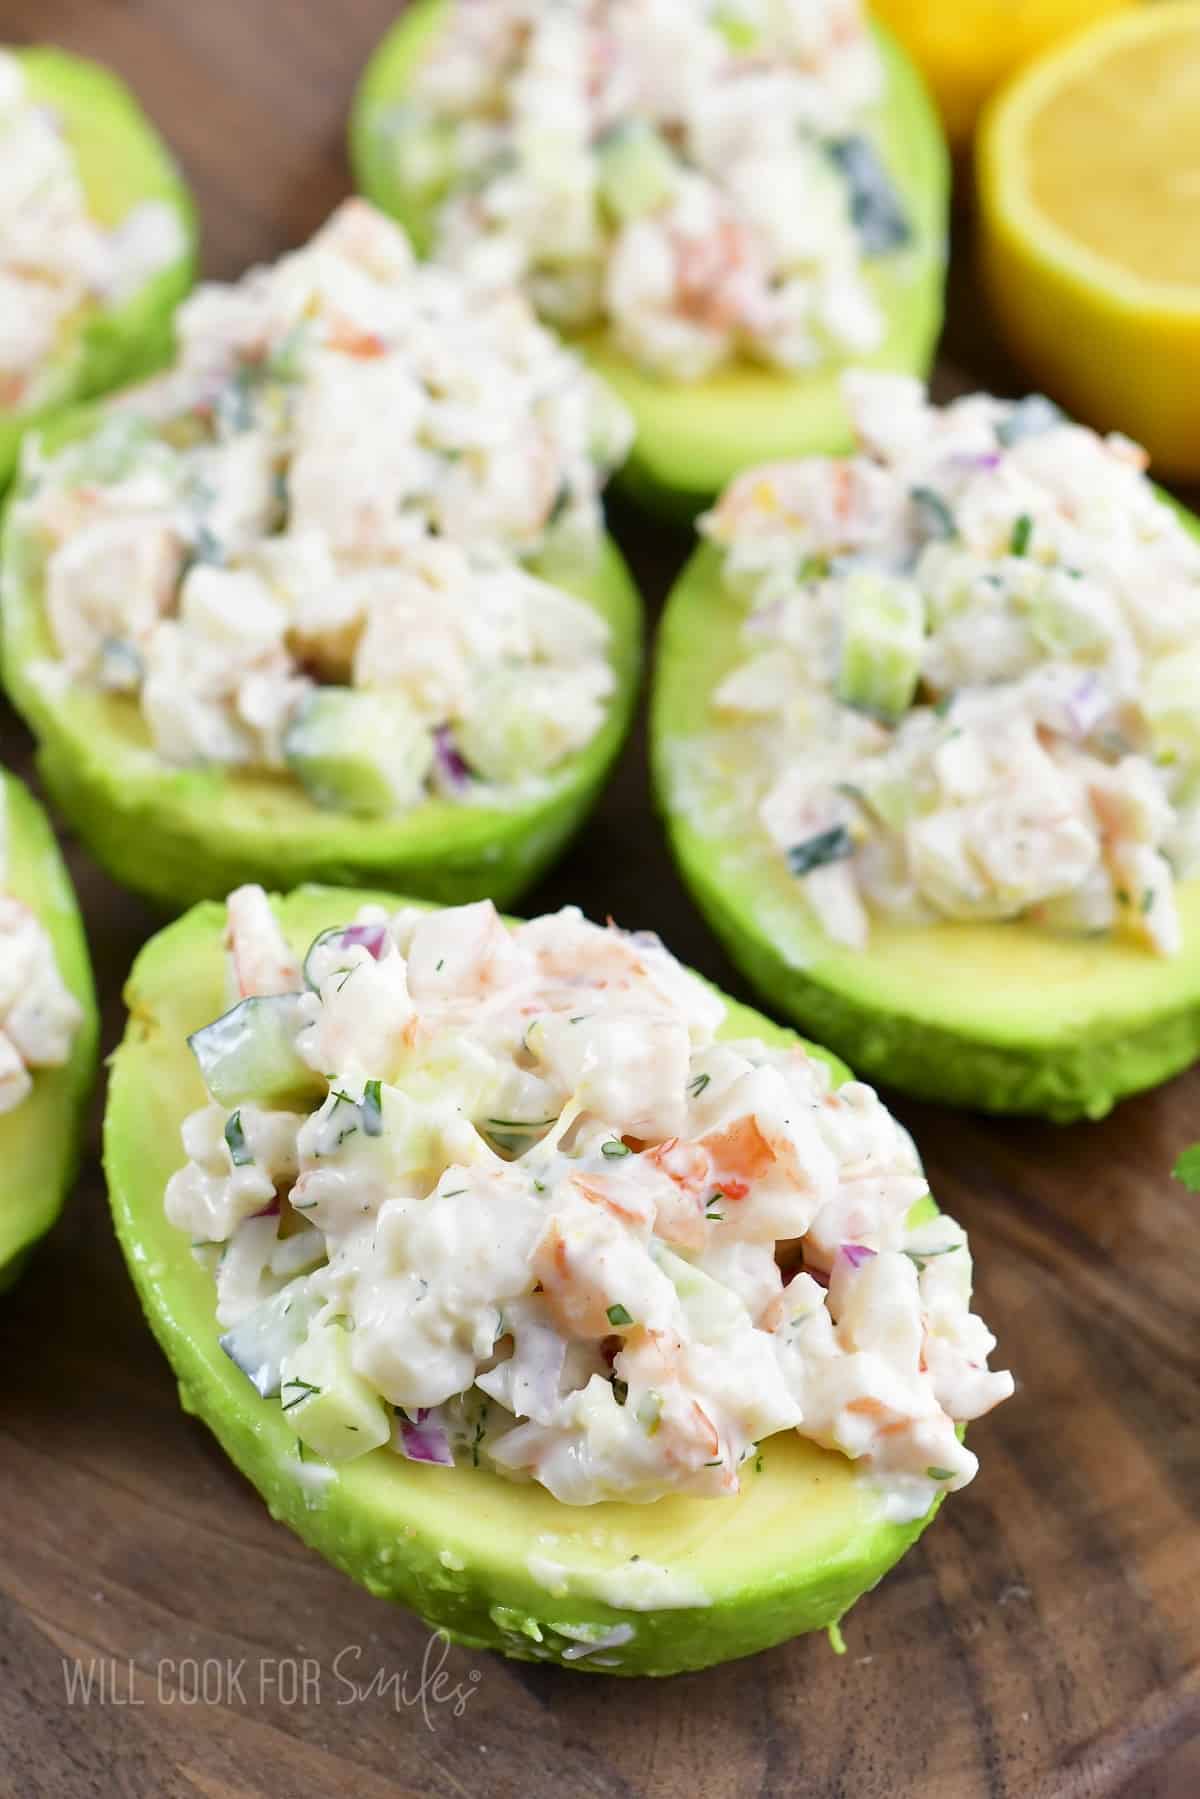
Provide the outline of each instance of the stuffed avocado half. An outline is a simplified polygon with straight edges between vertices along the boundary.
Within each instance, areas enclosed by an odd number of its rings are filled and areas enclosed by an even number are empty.
[[[179,1379],[183,1406],[203,1418],[282,1521],[375,1593],[402,1602],[462,1642],[590,1670],[662,1675],[734,1657],[833,1622],[894,1563],[976,1465],[960,1429],[1011,1391],[1009,1376],[987,1372],[991,1336],[969,1309],[971,1263],[963,1231],[934,1207],[909,1137],[838,1063],[688,975],[652,936],[593,927],[574,910],[507,927],[488,903],[438,912],[372,894],[309,888],[272,902],[257,888],[193,909],[144,948],[129,982],[130,1025],[113,1065],[105,1132],[106,1166],[118,1234],[149,1320]]]
[[[873,1077],[941,1102],[1066,1119],[1103,1116],[1120,1097],[1164,1080],[1200,1055],[1200,558],[1195,525],[1148,484],[1137,446],[1071,425],[1044,399],[1000,403],[980,395],[933,409],[915,385],[865,376],[850,383],[861,435],[859,456],[748,470],[702,524],[706,537],[669,599],[661,630],[652,723],[655,781],[676,854],[693,894],[737,963],[778,1007]]]
[[[638,438],[620,479],[652,505],[690,514],[743,467],[761,458],[845,449],[852,435],[838,377],[847,364],[925,373],[941,326],[949,166],[937,118],[914,67],[887,34],[866,26],[856,8],[695,7],[536,10],[524,0],[457,12],[455,0],[417,0],[390,31],[367,68],[351,116],[351,154],[360,188],[405,223],[418,246],[498,280],[520,279],[546,319],[574,340],[632,410]]]
[[[0,490],[14,471],[22,432],[66,407],[148,373],[170,357],[172,311],[192,283],[196,229],[190,195],[169,152],[124,85],[103,67],[56,49],[40,46],[0,52],[0,156],[6,169],[0,188],[0,308],[5,328],[0,343]]]
[[[72,887],[48,821],[35,800],[16,777],[0,772],[0,1131],[0,1290],[14,1282],[29,1252],[57,1218],[77,1162],[81,1125],[96,1071],[98,1023],[87,944]]]
[[[38,736],[41,770],[56,799],[115,878],[175,907],[252,879],[393,882],[432,898],[512,897],[537,877],[582,818],[621,742],[633,703],[640,657],[640,604],[618,552],[605,536],[598,490],[631,435],[621,404],[538,324],[520,297],[485,297],[459,277],[414,265],[402,232],[361,200],[343,207],[307,248],[231,287],[202,287],[180,312],[176,366],[105,410],[73,417],[32,439],[4,532],[4,668],[9,691]]]

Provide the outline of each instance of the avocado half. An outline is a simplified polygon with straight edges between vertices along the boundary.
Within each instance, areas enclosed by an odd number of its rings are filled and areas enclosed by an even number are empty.
[[[51,47],[16,48],[31,98],[52,109],[65,126],[92,217],[105,227],[114,227],[136,203],[161,200],[173,208],[182,227],[185,249],[179,260],[158,272],[120,306],[91,310],[62,353],[53,400],[32,411],[0,412],[0,491],[14,473],[22,434],[62,409],[154,372],[170,359],[174,308],[191,287],[195,266],[196,221],[190,193],[170,153],[126,86],[102,66]]]
[[[867,123],[906,207],[914,236],[910,247],[866,264],[867,279],[889,325],[883,343],[869,355],[832,362],[816,372],[794,375],[742,362],[694,384],[671,384],[629,362],[605,331],[586,332],[573,341],[626,403],[638,426],[634,450],[616,480],[654,510],[685,517],[697,511],[741,469],[753,463],[812,453],[838,453],[852,447],[853,432],[839,382],[848,365],[925,375],[931,363],[942,319],[950,172],[948,156],[938,117],[915,66],[887,32],[874,28],[886,74],[886,100]],[[353,104],[350,125],[350,159],[360,191],[403,223],[418,250],[429,251],[433,222],[429,208],[400,184],[395,163],[393,121],[409,82],[449,11],[449,0],[415,0],[383,39],[368,63]]]
[[[763,1443],[760,1472],[747,1474],[737,1499],[665,1498],[652,1505],[565,1506],[537,1485],[516,1485],[489,1471],[416,1466],[383,1449],[333,1470],[297,1458],[295,1439],[277,1403],[264,1400],[219,1348],[212,1277],[192,1257],[186,1235],[168,1224],[162,1204],[166,1180],[181,1163],[180,1123],[206,1096],[185,1037],[218,1014],[224,1003],[223,907],[208,902],[172,923],[142,949],[127,985],[128,1029],[112,1063],[105,1127],[105,1164],[117,1233],[147,1317],[178,1378],[183,1408],[203,1419],[279,1520],[376,1595],[401,1602],[459,1642],[517,1657],[629,1674],[670,1674],[752,1653],[805,1631],[829,1627],[898,1560],[934,1515],[904,1526],[881,1520],[879,1502],[845,1459],[786,1433]],[[278,918],[297,952],[366,902],[402,903],[383,894],[310,887],[275,902]],[[732,1002],[721,1035],[789,1042],[793,1035]],[[844,1078],[846,1071],[825,1052],[815,1050]]]
[[[773,1005],[850,1060],[861,1074],[921,1097],[973,1109],[1043,1115],[1057,1121],[1102,1117],[1124,1096],[1162,1082],[1200,1057],[1200,878],[1181,884],[1178,893],[1184,945],[1173,958],[1161,958],[1118,938],[1070,938],[1012,922],[908,926],[873,917],[869,949],[858,952],[830,944],[796,890],[794,878],[735,801],[724,806],[725,816],[698,818],[698,741],[706,726],[712,689],[740,657],[739,629],[745,610],[723,588],[719,549],[707,544],[695,552],[667,601],[660,632],[651,716],[653,779],[677,861],[698,905],[740,969]]]
[[[617,547],[606,538],[589,564],[548,556],[530,567],[592,605],[608,623],[616,687],[596,737],[552,772],[531,798],[489,806],[432,799],[395,818],[365,818],[320,808],[290,776],[213,767],[173,768],[156,755],[136,697],[64,687],[53,679],[53,645],[45,619],[38,548],[15,524],[11,507],[0,547],[0,572],[5,598],[0,626],[4,679],[10,696],[38,738],[38,768],[54,800],[113,879],[174,911],[252,880],[287,888],[309,880],[342,885],[386,883],[447,905],[487,897],[508,904],[550,865],[587,813],[623,741],[636,697],[641,654],[641,603]],[[52,446],[84,432],[91,416],[82,413],[46,435]]]
[[[0,1116],[0,1292],[14,1283],[35,1243],[50,1229],[61,1209],[77,1165],[81,1129],[97,1066],[98,1017],[86,938],[73,889],[48,820],[37,802],[17,778],[1,770],[6,810],[7,839],[4,887],[33,911],[51,938],[63,980],[82,1008],[83,1016],[69,1060],[63,1067],[34,1070],[32,1090],[19,1106]]]

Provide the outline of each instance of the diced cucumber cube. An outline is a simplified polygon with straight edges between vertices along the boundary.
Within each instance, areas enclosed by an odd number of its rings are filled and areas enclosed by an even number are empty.
[[[859,787],[864,803],[890,831],[900,832],[916,816],[920,808],[920,794],[912,781],[897,775],[886,775],[875,778],[860,776]]]
[[[405,810],[421,802],[434,754],[432,734],[404,699],[394,694],[330,686],[313,693],[290,726],[284,740],[285,760],[317,805],[362,816],[382,816]]]
[[[1168,654],[1151,665],[1144,686],[1142,704],[1156,754],[1192,760],[1200,758],[1200,648],[1190,647]]]
[[[398,105],[388,113],[386,128],[396,170],[404,187],[425,206],[443,197],[452,185],[458,172],[457,131],[453,121],[439,119],[413,107]]]
[[[481,683],[474,711],[458,724],[458,740],[462,755],[476,775],[502,785],[547,772],[578,744],[582,709],[596,705],[569,671],[527,670],[500,668],[495,670]]]
[[[664,1248],[656,1251],[656,1262],[675,1288],[691,1332],[701,1341],[713,1342],[749,1324],[749,1316],[743,1303],[730,1289],[670,1250]],[[715,1189],[708,1211],[714,1216],[721,1205],[719,1189]]]
[[[307,1276],[292,1281],[218,1338],[220,1346],[264,1398],[279,1395],[284,1360],[295,1353],[304,1341],[320,1301],[311,1292]]]
[[[1097,614],[1087,583],[1056,569],[1050,572],[1025,602],[1030,629],[1039,647],[1048,655],[1068,659],[1078,654],[1099,651],[1111,641],[1111,631],[1106,618]]]
[[[657,209],[672,199],[677,183],[678,165],[671,149],[652,125],[641,119],[622,124],[603,138],[598,151],[599,168],[598,187],[602,202],[613,217],[622,222],[633,220]]]
[[[313,1326],[303,1343],[285,1359],[281,1367],[280,1402],[300,1442],[330,1463],[351,1460],[390,1441],[391,1421],[383,1400],[351,1366],[350,1334],[336,1323]]]
[[[712,16],[712,24],[721,34],[730,48],[737,53],[745,53],[757,47],[761,40],[760,28],[736,3],[718,7]]]
[[[219,1104],[231,1108],[251,1100],[267,1108],[285,1109],[310,1105],[324,1094],[326,1082],[302,1060],[295,1041],[303,1023],[299,994],[248,997],[208,1026],[192,1034],[188,1041],[210,1093]]]
[[[1064,413],[1043,395],[1034,394],[1017,401],[995,427],[997,440],[1003,447],[1010,448],[1028,437],[1039,435],[1065,422]]]
[[[894,724],[912,704],[920,675],[925,626],[924,600],[914,583],[859,572],[847,580],[843,599],[841,651],[836,693],[841,702]]]

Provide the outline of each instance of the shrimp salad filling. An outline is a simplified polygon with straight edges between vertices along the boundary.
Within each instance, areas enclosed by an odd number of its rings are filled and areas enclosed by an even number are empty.
[[[29,94],[20,58],[0,49],[0,409],[24,409],[52,401],[72,332],[92,310],[120,304],[184,252],[184,233],[174,210],[163,202],[147,201],[130,209],[115,228],[107,231],[91,217],[74,153],[58,117]]]
[[[601,481],[628,448],[632,430],[621,406],[539,323],[518,293],[484,293],[457,274],[416,265],[403,232],[363,202],[347,202],[307,247],[233,285],[203,286],[178,312],[178,365],[125,398],[92,435],[47,457],[33,446],[15,516],[44,588],[46,621],[57,657],[37,672],[51,686],[82,685],[135,699],[157,755],[167,762],[290,771],[318,803],[365,815],[404,812],[430,795],[465,800],[541,781],[597,733],[615,686],[607,624],[593,607],[529,571],[522,559],[549,552],[573,568],[589,567],[602,546]]]
[[[738,660],[715,689],[705,755],[742,779],[741,802],[800,888],[828,939],[858,949],[869,943],[872,913],[907,923],[1023,919],[1057,932],[1123,935],[1166,957],[1181,947],[1176,882],[1200,871],[1200,543],[1145,477],[1146,456],[1134,443],[1072,425],[1048,402],[971,396],[937,409],[909,378],[855,374],[845,379],[861,446],[854,457],[765,466],[739,476],[701,527],[722,553],[725,587],[746,602]]]
[[[456,0],[430,54],[415,74],[407,100],[381,117],[395,166],[407,192],[434,209],[437,256],[488,281],[521,282],[542,315],[562,330],[608,325],[623,353],[652,372],[679,382],[697,381],[737,356],[796,371],[878,347],[886,327],[865,273],[871,259],[893,256],[912,241],[909,221],[870,131],[870,114],[884,96],[884,69],[857,0]]]
[[[653,1500],[670,1493],[727,1498],[760,1469],[763,1440],[789,1430],[852,1459],[894,1519],[920,1518],[939,1493],[965,1486],[977,1468],[957,1429],[1011,1393],[1011,1378],[986,1367],[995,1340],[970,1308],[971,1262],[963,1229],[934,1210],[912,1141],[865,1084],[833,1084],[827,1066],[801,1048],[715,1040],[726,1006],[650,935],[594,926],[572,908],[508,929],[488,902],[447,910],[364,908],[351,924],[322,932],[299,963],[259,887],[245,887],[228,900],[232,1010],[190,1039],[211,1098],[181,1128],[188,1161],[166,1185],[165,1212],[214,1271],[222,1346],[263,1396],[276,1398],[305,1453],[337,1463],[383,1446],[413,1462],[487,1468],[513,1480],[538,1482],[565,1504]]]
[[[51,937],[29,906],[5,889],[7,850],[7,806],[4,788],[0,784],[0,1115],[14,1110],[33,1092],[34,1070],[65,1066],[83,1019],[82,1009],[63,981]]]

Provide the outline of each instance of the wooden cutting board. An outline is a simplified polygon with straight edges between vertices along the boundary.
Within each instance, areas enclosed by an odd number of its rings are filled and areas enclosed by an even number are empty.
[[[998,1123],[897,1102],[922,1147],[938,1196],[969,1229],[979,1265],[978,1300],[1020,1382],[1019,1396],[972,1433],[983,1471],[896,1571],[848,1617],[841,1659],[818,1636],[732,1666],[665,1682],[613,1682],[450,1648],[442,1668],[421,1624],[353,1587],[276,1524],[199,1426],[183,1416],[112,1241],[94,1146],[68,1212],[0,1317],[0,1799],[202,1795],[209,1799],[327,1799],[328,1794],[708,1799],[1198,1799],[1200,1769],[1200,1205],[1167,1177],[1175,1153],[1200,1132],[1200,1070],[1088,1127]],[[306,238],[347,187],[341,135],[355,72],[394,11],[388,0],[0,0],[0,40],[48,39],[108,60],[132,82],[184,161],[202,204],[207,272],[227,277]],[[678,886],[649,804],[639,733],[584,840],[528,906],[580,902],[593,915],[660,930],[677,953],[736,993],[742,990]],[[120,983],[153,918],[72,849],[113,1045],[121,1029]],[[992,358],[964,257],[957,258],[942,389],[1016,383]],[[655,609],[687,544],[617,509],[616,526]],[[4,713],[3,758],[28,772],[28,739]]]

